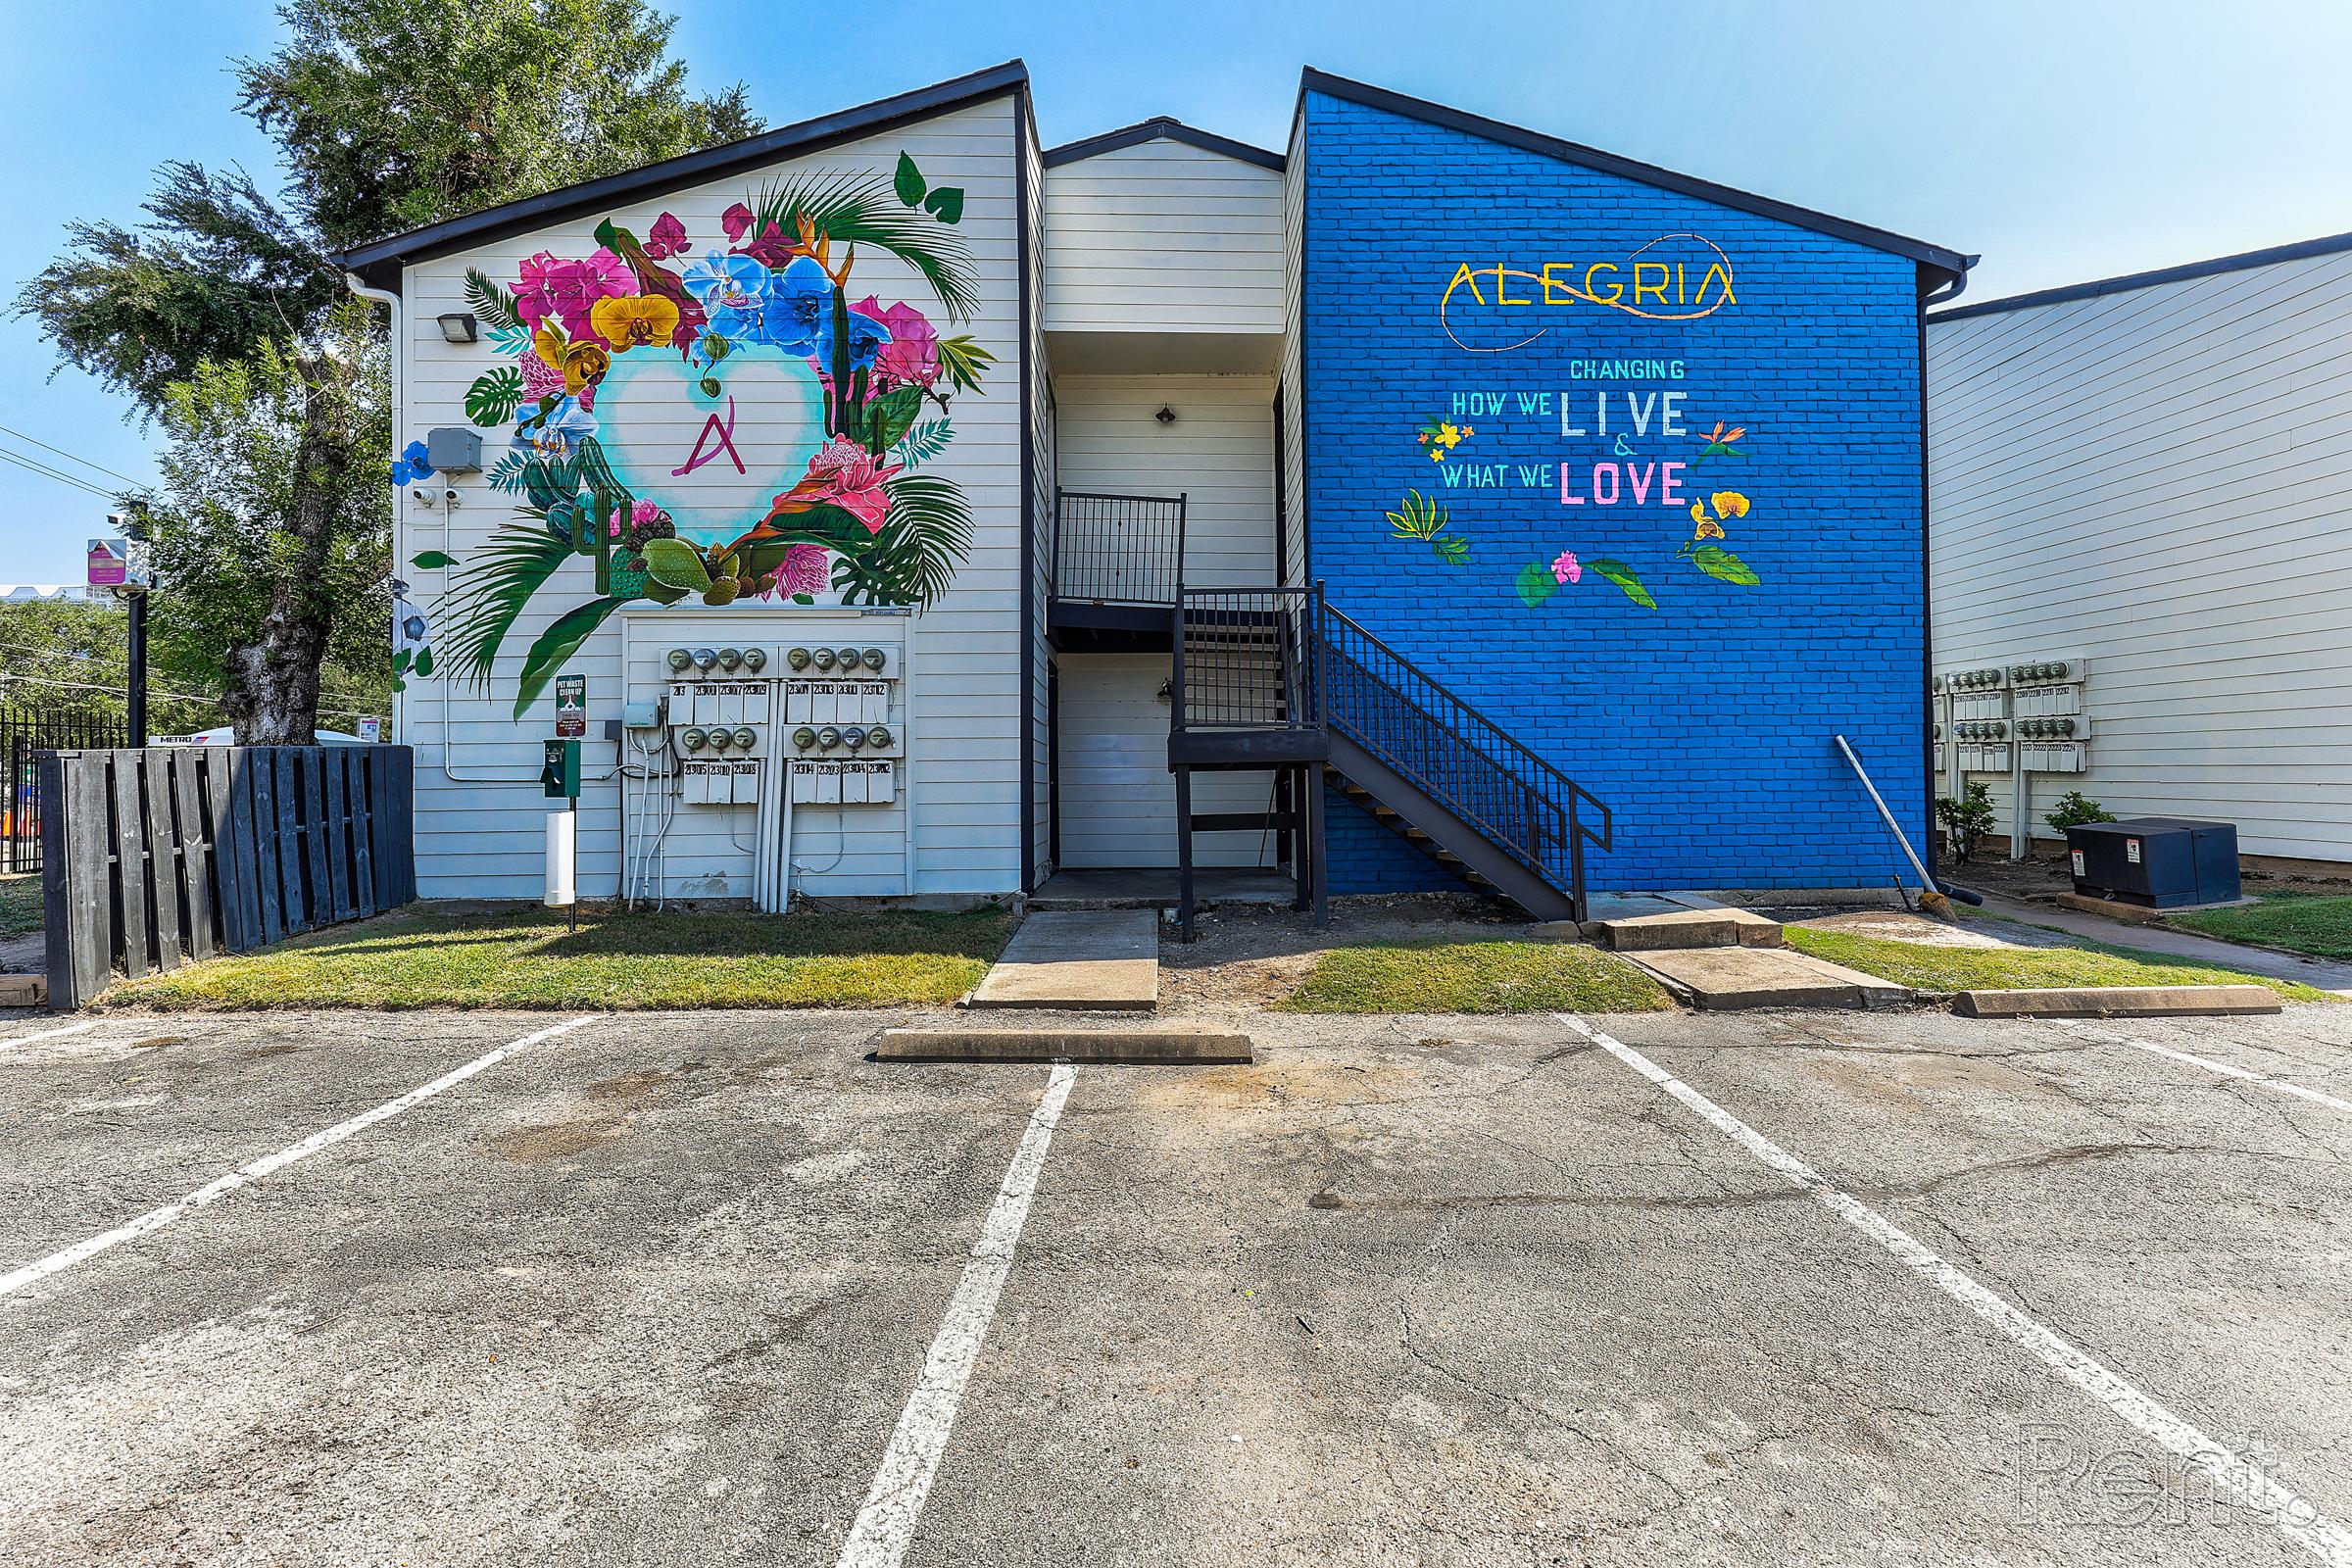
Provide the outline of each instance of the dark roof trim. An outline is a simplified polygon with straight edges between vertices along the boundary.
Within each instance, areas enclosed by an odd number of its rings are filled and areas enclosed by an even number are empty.
[[[770,130],[743,140],[695,152],[466,216],[349,250],[335,259],[373,286],[398,287],[399,268],[587,213],[623,205],[642,194],[713,179],[788,156],[804,155],[1023,88],[1029,79],[1025,63],[1016,59],[992,68],[840,112]]]
[[[2266,248],[2204,261],[2010,296],[1933,313],[1928,317],[1930,323],[2062,303],[2352,250],[2352,232]]]
[[[1303,71],[1297,116],[1302,116],[1306,93],[1317,92],[1471,134],[1622,177],[1629,178],[1912,259],[1936,276],[1923,280],[1923,292],[1964,275],[1977,257],[1626,158],[1526,128],[1310,69]]]
[[[1159,139],[1173,140],[1277,172],[1285,170],[1287,159],[1281,154],[1189,126],[1171,117],[1156,118],[1047,150],[1043,155],[1045,167],[1051,168]]]

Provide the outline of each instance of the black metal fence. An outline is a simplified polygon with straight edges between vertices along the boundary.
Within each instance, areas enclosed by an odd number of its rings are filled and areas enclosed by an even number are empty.
[[[39,798],[48,805],[41,825],[49,1005],[79,1007],[121,976],[135,977],[392,908],[415,899],[413,755],[405,746],[190,747],[42,752],[36,760]]]
[[[1052,588],[1054,597],[1108,604],[1175,605],[1180,584],[1186,533],[1186,496],[1158,497],[1056,490]]]
[[[126,721],[122,716],[74,711],[41,711],[0,708],[0,759],[7,769],[5,800],[0,802],[0,874],[36,873],[41,867],[41,816],[37,753],[54,750],[126,747],[130,743]]]

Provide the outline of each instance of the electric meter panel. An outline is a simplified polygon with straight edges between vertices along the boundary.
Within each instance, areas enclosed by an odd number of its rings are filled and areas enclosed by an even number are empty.
[[[899,760],[904,755],[902,720],[896,712],[899,650],[858,641],[687,644],[663,648],[658,658],[665,698],[662,709],[675,758],[681,805],[755,806],[783,776],[796,803],[853,805],[895,801]]]

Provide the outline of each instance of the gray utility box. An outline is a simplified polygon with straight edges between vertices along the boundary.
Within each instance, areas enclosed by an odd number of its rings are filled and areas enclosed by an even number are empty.
[[[2075,826],[2066,829],[2075,893],[2159,908],[2232,901],[2240,896],[2237,844],[2234,824],[2168,818],[2150,817]]]

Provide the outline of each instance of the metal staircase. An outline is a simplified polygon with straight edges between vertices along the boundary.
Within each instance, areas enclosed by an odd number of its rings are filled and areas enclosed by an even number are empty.
[[[1297,883],[1299,906],[1325,913],[1324,782],[1472,888],[1509,900],[1539,919],[1585,918],[1585,846],[1610,847],[1613,823],[1608,808],[1505,730],[1328,603],[1322,587],[1197,586],[1184,580],[1187,498],[1056,490],[1049,557],[1048,634],[1056,650],[1171,652],[1169,765],[1174,776],[1183,924],[1190,938],[1194,912],[1193,837],[1200,832],[1268,831]],[[1275,792],[1264,811],[1197,813],[1192,808],[1194,773],[1219,769],[1274,772]]]
[[[1325,911],[1323,779],[1329,777],[1344,796],[1474,888],[1507,899],[1539,919],[1583,919],[1587,906],[1585,846],[1610,847],[1614,824],[1608,808],[1540,756],[1335,608],[1316,588],[1180,588],[1174,616],[1170,765],[1176,776],[1182,917],[1188,939],[1193,925],[1191,835],[1244,824],[1191,813],[1191,772],[1200,767],[1280,769],[1277,808],[1258,821],[1302,841],[1293,862],[1303,905]]]

